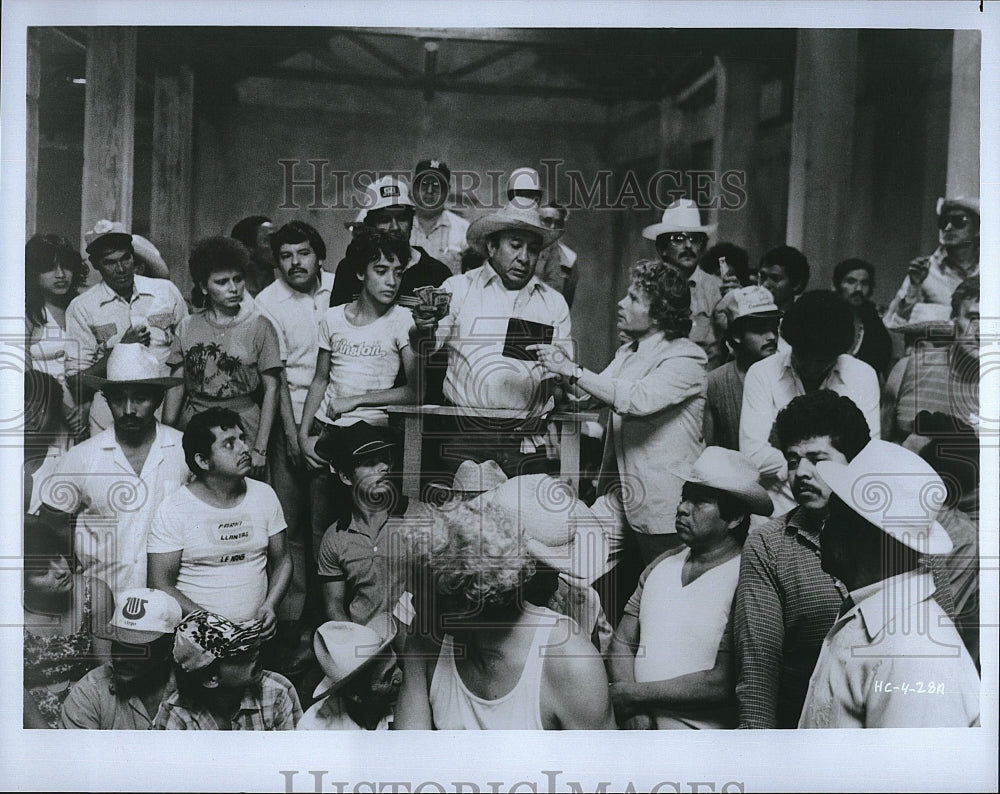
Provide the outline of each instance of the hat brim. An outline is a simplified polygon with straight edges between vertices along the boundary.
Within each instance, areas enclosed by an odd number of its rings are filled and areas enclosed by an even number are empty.
[[[133,243],[133,235],[129,233],[117,232],[109,232],[96,238],[87,244],[85,249],[89,255],[94,250],[106,247],[108,244],[112,244],[116,242],[129,243]]]
[[[642,237],[655,242],[658,237],[663,234],[678,232],[681,233],[698,232],[702,232],[708,235],[713,234],[717,228],[717,224],[712,224],[693,226],[683,226],[673,223],[666,224],[661,222],[645,227],[642,232]]]
[[[142,631],[110,625],[93,629],[94,636],[104,640],[132,645],[147,645],[171,632]]]
[[[947,532],[936,519],[928,526],[907,525],[902,522],[894,522],[887,527],[879,521],[879,516],[861,509],[853,495],[855,478],[848,465],[822,460],[817,466],[817,471],[822,479],[835,495],[859,516],[902,544],[921,553],[932,555],[941,555],[950,553],[953,549],[953,544]]]
[[[603,530],[595,519],[593,523],[585,520],[577,524],[572,542],[562,546],[553,547],[529,536],[525,536],[525,548],[529,555],[568,577],[590,585],[606,572],[609,549]]]
[[[335,694],[342,689],[368,668],[391,643],[395,635],[383,639],[376,651],[375,651],[357,667],[345,676],[338,680],[326,673],[313,692],[313,698],[318,699]]]
[[[167,389],[184,384],[183,378],[175,377],[166,377],[147,379],[125,380],[111,380],[102,377],[91,375],[84,375],[82,379],[88,385],[98,390],[102,390],[108,386],[148,386],[159,387]]]
[[[754,312],[744,314],[734,318],[731,322],[747,318],[772,319],[780,320],[783,316],[783,312],[779,310],[766,310],[768,311]]]
[[[729,494],[739,499],[746,505],[749,512],[756,515],[771,516],[774,509],[773,501],[765,489],[758,483],[748,483],[744,485],[735,485],[710,476],[704,476],[695,471],[693,463],[671,466],[670,472],[684,481],[706,486]]]
[[[343,453],[339,445],[343,442],[335,436],[323,436],[317,443],[314,450],[316,455],[330,464],[336,466],[350,460],[367,457],[397,446],[395,442],[389,441],[370,442],[362,452],[358,454],[353,453],[347,454]],[[324,439],[328,439],[326,443],[322,443]]]
[[[535,225],[525,220],[511,217],[502,211],[481,218],[473,222],[469,227],[467,233],[467,241],[470,247],[481,253],[487,253],[486,246],[486,240],[490,235],[500,231],[527,232],[538,235],[541,239],[543,248],[548,247],[562,236],[563,230],[553,230],[539,225]]]

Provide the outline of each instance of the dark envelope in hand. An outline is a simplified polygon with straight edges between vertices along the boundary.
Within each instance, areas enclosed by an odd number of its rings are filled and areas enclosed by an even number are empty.
[[[528,361],[538,361],[537,351],[525,349],[530,345],[543,344],[551,344],[554,336],[554,326],[519,318],[509,318],[502,356]]]

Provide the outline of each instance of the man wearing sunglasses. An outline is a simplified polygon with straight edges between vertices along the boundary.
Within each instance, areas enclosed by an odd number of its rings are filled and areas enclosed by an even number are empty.
[[[707,248],[709,236],[715,229],[715,224],[702,224],[699,210],[695,202],[689,199],[678,199],[664,210],[661,222],[644,228],[642,234],[644,238],[654,241],[657,253],[662,261],[676,270],[688,280],[691,296],[691,311],[692,329],[688,337],[703,349],[708,357],[707,370],[715,369],[722,362],[722,352],[718,337],[712,323],[712,314],[721,296],[721,278],[708,273],[697,266],[699,260]]]
[[[980,204],[978,198],[943,198],[938,201],[937,209],[940,246],[929,256],[916,258],[910,262],[907,275],[883,318],[887,328],[899,328],[924,321],[948,321],[950,314],[951,296],[957,286],[965,279],[979,274],[980,234]]]

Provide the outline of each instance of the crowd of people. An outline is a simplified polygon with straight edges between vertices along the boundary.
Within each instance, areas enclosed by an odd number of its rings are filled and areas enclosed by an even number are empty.
[[[302,219],[278,226],[261,214],[194,245],[188,258],[193,294],[185,301],[154,246],[116,221],[99,220],[86,235],[86,258],[58,234],[35,235],[27,242],[24,513],[24,725],[38,728],[228,730],[534,729],[685,729],[974,726],[979,724],[979,203],[952,197],[937,204],[940,247],[913,262],[888,308],[874,305],[875,264],[852,256],[835,265],[830,287],[812,289],[805,253],[781,244],[754,261],[735,241],[716,241],[693,200],[678,199],[644,232],[650,256],[631,265],[628,291],[616,306],[620,347],[601,372],[579,364],[569,309],[585,269],[563,240],[570,211],[544,195],[537,172],[527,166],[510,173],[505,205],[470,220],[446,208],[451,172],[439,158],[418,162],[411,183],[395,174],[371,183],[342,258],[331,272],[322,235]],[[558,478],[561,441],[550,415],[597,410],[603,454],[582,462],[579,485]],[[420,456],[408,455],[394,406],[447,406],[421,419]],[[402,467],[422,459],[419,497],[401,492]],[[102,279],[87,290],[88,261]]]

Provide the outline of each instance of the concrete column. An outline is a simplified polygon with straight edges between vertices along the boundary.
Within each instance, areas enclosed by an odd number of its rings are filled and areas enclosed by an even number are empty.
[[[95,27],[89,29],[89,42],[87,51],[83,183],[81,222],[81,236],[101,218],[122,222],[130,228],[132,219],[134,129],[135,125],[136,27]]]
[[[720,206],[712,211],[712,219],[718,222],[717,240],[731,241],[751,251],[760,251],[765,242],[758,239],[758,225],[754,223],[751,203],[754,199],[766,201],[768,197],[756,195],[748,181],[757,160],[757,131],[759,122],[761,83],[761,64],[754,62],[724,58],[719,60],[717,67],[717,82],[718,128],[714,153],[717,179],[722,180],[727,172],[745,174],[743,183],[748,200],[737,207],[730,206],[738,200],[733,190],[716,188],[715,196]]]
[[[786,243],[803,251],[812,266],[810,287],[824,287],[829,284],[833,267],[842,250],[843,235],[848,232],[848,211],[850,206],[856,97],[858,44],[856,30],[798,30],[793,102]]]
[[[951,90],[946,192],[948,196],[980,196],[980,79],[981,57],[981,32],[977,30],[955,30],[953,42]]]
[[[186,295],[191,287],[189,274],[186,265],[190,242],[193,142],[193,74],[190,68],[182,66],[172,73],[156,73],[154,88],[152,182],[150,236],[161,252],[170,269],[172,279]]]

